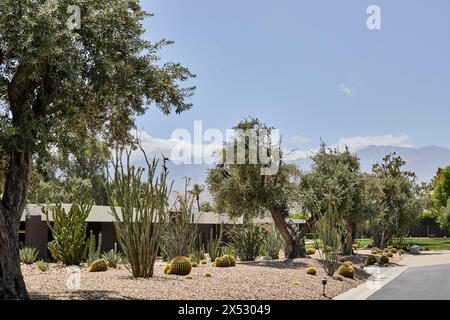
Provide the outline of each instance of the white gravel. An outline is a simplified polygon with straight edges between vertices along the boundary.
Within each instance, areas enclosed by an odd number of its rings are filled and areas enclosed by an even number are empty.
[[[22,270],[28,290],[32,299],[147,299],[155,300],[160,299],[185,299],[189,300],[216,299],[266,299],[270,300],[299,299],[325,299],[334,297],[356,286],[367,279],[368,275],[364,272],[358,269],[355,279],[329,279],[326,290],[328,298],[322,297],[322,285],[321,280],[326,274],[313,257],[291,260],[262,261],[247,263],[238,263],[236,267],[224,268],[215,268],[210,265],[194,268],[191,274],[193,279],[189,280],[179,276],[163,274],[163,263],[159,262],[155,265],[155,273],[153,279],[133,278],[129,271],[123,266],[100,273],[89,273],[84,266],[78,275],[57,264],[52,264],[48,272],[42,272],[34,265],[22,265]],[[317,276],[306,275],[306,268],[311,265],[317,267]],[[204,276],[205,272],[210,272],[213,276],[208,279]],[[74,289],[68,289],[67,282],[71,284]],[[76,288],[78,278],[80,286]]]

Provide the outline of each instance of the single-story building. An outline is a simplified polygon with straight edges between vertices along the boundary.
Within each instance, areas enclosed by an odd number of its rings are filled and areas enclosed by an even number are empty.
[[[19,237],[21,242],[24,246],[31,247],[38,249],[39,253],[38,259],[43,259],[47,258],[49,254],[47,244],[54,239],[47,225],[46,216],[42,212],[42,205],[36,205],[30,204],[24,211],[21,221],[21,225]],[[88,235],[92,229],[97,236],[101,231],[102,235],[102,251],[108,251],[114,248],[117,239],[114,224],[114,219],[111,213],[109,206],[93,206],[87,220],[88,225],[87,229]],[[193,221],[197,221],[198,228],[202,238],[202,243],[206,246],[209,240],[211,231],[215,234],[219,229],[219,225],[223,224],[225,229],[229,228],[234,225],[243,223],[243,218],[232,219],[226,214],[221,214],[209,212],[195,212]],[[255,223],[273,223],[273,220],[269,217],[255,219]],[[294,219],[294,223],[303,224],[304,220]],[[62,206],[68,211],[71,205],[66,204]],[[50,214],[49,218],[51,221],[52,217]]]

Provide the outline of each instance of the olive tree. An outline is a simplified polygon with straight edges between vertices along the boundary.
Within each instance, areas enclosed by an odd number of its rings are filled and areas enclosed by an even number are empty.
[[[19,222],[26,204],[32,168],[32,161],[42,152],[57,148],[70,148],[72,138],[80,136],[95,136],[114,144],[129,142],[129,134],[136,117],[143,114],[150,105],[155,105],[166,114],[173,112],[179,113],[192,107],[186,100],[193,92],[193,87],[182,87],[180,82],[193,77],[188,69],[175,63],[159,63],[158,51],[170,42],[164,40],[154,43],[144,40],[143,20],[150,15],[142,10],[139,1],[119,0],[38,0],[2,0],[0,4],[0,152],[6,159],[7,166],[2,198],[0,204],[0,299],[26,299],[28,296],[20,269],[18,236]]]

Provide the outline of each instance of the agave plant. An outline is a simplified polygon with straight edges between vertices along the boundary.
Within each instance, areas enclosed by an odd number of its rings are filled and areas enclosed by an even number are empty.
[[[39,252],[37,249],[28,247],[25,247],[19,251],[20,261],[23,263],[28,264],[32,264],[35,262]]]

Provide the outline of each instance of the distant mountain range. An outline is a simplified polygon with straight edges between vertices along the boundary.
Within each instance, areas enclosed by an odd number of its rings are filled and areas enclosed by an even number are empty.
[[[366,172],[370,172],[374,163],[381,162],[383,157],[391,152],[395,152],[406,161],[406,169],[415,172],[420,182],[426,182],[431,180],[435,175],[438,168],[450,166],[450,149],[445,147],[431,146],[419,148],[396,147],[386,146],[370,146],[355,152],[360,158],[362,171]],[[175,165],[171,164],[169,168],[170,172],[170,180],[175,179],[174,190],[182,190],[183,186],[183,177],[187,176],[192,178],[192,183],[199,183],[203,184],[207,175],[207,170],[212,167],[209,165]],[[307,171],[312,163],[309,159],[301,159],[294,162]]]

